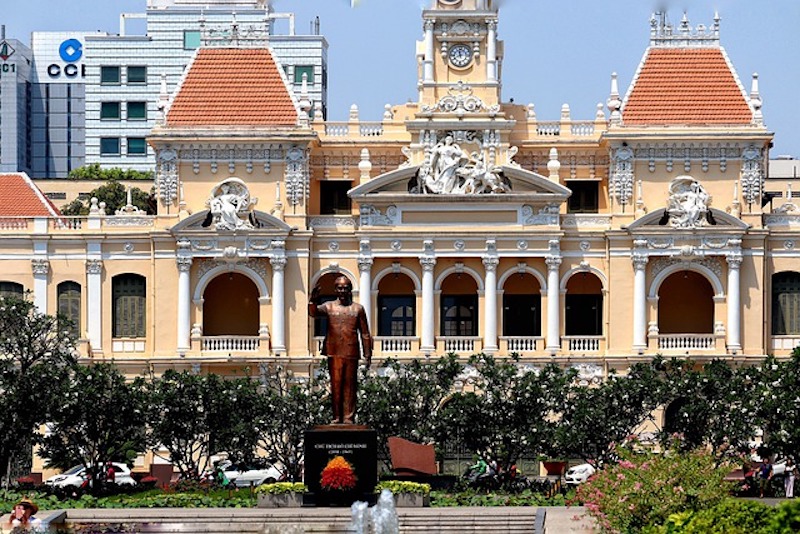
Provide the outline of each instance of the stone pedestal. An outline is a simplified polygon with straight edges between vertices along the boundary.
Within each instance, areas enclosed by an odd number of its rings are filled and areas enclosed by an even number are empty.
[[[304,497],[304,505],[327,506],[349,506],[356,500],[375,502],[374,489],[377,483],[377,431],[361,425],[330,425],[317,427],[305,432],[304,482],[308,488],[308,493]],[[352,466],[356,479],[356,487],[348,491],[329,490],[322,487],[321,482],[323,471],[330,461],[337,456],[341,456]]]

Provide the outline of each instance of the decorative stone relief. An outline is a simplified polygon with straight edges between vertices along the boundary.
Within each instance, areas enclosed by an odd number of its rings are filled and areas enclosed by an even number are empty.
[[[762,167],[762,159],[761,152],[752,146],[742,151],[742,171],[741,180],[742,194],[745,200],[749,204],[753,204],[759,201],[762,193],[764,182],[764,175]]]
[[[722,268],[720,263],[716,258],[700,257],[689,260],[684,260],[679,258],[665,257],[661,257],[652,261],[652,276],[656,276],[669,267],[680,264],[685,265],[693,264],[703,266],[709,269],[718,277],[722,277]]]
[[[587,386],[591,384],[598,384],[602,383],[603,377],[603,369],[599,365],[588,363],[572,365],[571,368],[577,370],[576,381],[580,386]]]
[[[102,274],[103,266],[103,260],[86,260],[86,273],[92,275],[97,275]]]
[[[455,250],[460,252],[465,250],[466,246],[465,241],[460,239],[455,241],[453,246]]]
[[[590,250],[591,246],[590,242],[586,240],[584,240],[580,242],[579,247],[582,251],[586,252],[586,251]]]
[[[448,89],[448,94],[440,99],[435,106],[422,105],[421,112],[427,114],[437,112],[454,113],[460,115],[470,113],[487,112],[491,114],[495,114],[499,112],[499,106],[495,105],[490,107],[485,105],[481,99],[473,95],[473,88],[460,80]]]
[[[340,248],[340,244],[336,241],[332,241],[328,243],[328,249],[332,252],[338,252]]]
[[[118,227],[150,227],[154,226],[154,220],[152,216],[135,216],[128,215],[121,217],[109,217],[104,220],[104,225]]]
[[[795,242],[792,240],[786,240],[784,243],[784,247],[786,250],[790,250],[794,249],[795,245]]]
[[[308,192],[308,179],[307,164],[308,160],[306,152],[302,149],[298,147],[293,147],[287,151],[286,156],[285,180],[286,184],[286,192],[289,203],[293,206],[302,204]]]
[[[694,228],[709,224],[706,217],[709,210],[710,197],[700,183],[689,176],[681,176],[672,180],[669,189],[669,196],[667,210],[670,226],[677,228]]]
[[[627,146],[623,146],[613,151],[612,156],[612,169],[610,181],[610,193],[617,203],[623,206],[629,204],[633,194],[634,175],[633,168],[633,163],[634,157],[633,150]]]
[[[170,204],[178,199],[178,174],[177,170],[178,156],[177,152],[171,148],[166,148],[158,152],[157,161],[156,180],[159,197],[163,204]]]
[[[134,250],[135,247],[134,247],[133,243],[129,242],[127,242],[123,245],[123,249],[127,254],[131,254]]]
[[[201,278],[210,271],[220,266],[229,265],[244,266],[254,271],[261,279],[266,280],[268,276],[268,270],[266,265],[267,259],[251,258],[244,261],[240,260],[232,262],[216,259],[200,259],[197,274],[198,278]]]
[[[533,208],[529,205],[522,206],[521,210],[522,224],[527,225],[559,225],[559,205],[556,203],[551,203],[539,209],[539,213],[535,214]]]
[[[409,192],[413,194],[453,194],[466,195],[507,193],[511,191],[511,182],[503,175],[500,166],[494,165],[494,161],[485,162],[483,153],[479,150],[468,154],[456,140],[457,131],[445,135],[444,139],[432,146],[415,179],[410,182]],[[495,142],[491,138],[484,141],[484,145],[491,145]]]
[[[646,240],[646,244],[648,248],[657,249],[666,249],[670,248],[674,246],[674,239],[670,237],[665,238],[650,238]]]
[[[529,247],[529,243],[525,240],[518,240],[517,243],[517,249],[521,251],[527,250]]]
[[[313,228],[320,228],[351,227],[355,227],[356,223],[354,217],[313,217],[308,225]]]
[[[377,208],[370,204],[363,204],[360,209],[360,218],[359,222],[360,226],[392,226],[398,224],[398,211],[397,207],[393,205],[386,208],[386,213],[382,214]]]
[[[213,218],[212,222],[217,230],[230,231],[242,229],[253,229],[252,210],[257,202],[257,198],[251,198],[246,184],[239,178],[231,177],[221,182],[212,189],[211,195],[206,204],[209,208]]]
[[[50,264],[49,260],[43,259],[32,259],[31,262],[32,270],[33,274],[39,276],[48,274],[50,270]]]
[[[390,248],[394,251],[400,251],[402,248],[402,242],[398,240],[393,240],[390,245]]]

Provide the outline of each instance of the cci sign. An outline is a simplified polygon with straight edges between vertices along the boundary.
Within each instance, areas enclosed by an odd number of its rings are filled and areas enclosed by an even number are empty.
[[[64,40],[59,46],[58,53],[62,62],[55,62],[47,66],[47,76],[52,79],[59,78],[63,76],[67,78],[85,77],[85,65],[76,63],[81,59],[83,54],[82,48],[82,44],[77,38],[71,38]]]

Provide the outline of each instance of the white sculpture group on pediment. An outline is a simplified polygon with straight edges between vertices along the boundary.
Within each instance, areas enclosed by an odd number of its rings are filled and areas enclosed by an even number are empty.
[[[682,176],[674,179],[670,184],[667,210],[670,225],[677,228],[693,228],[707,224],[707,216],[709,209],[710,197],[701,184],[690,176]]]
[[[481,194],[495,194],[506,193],[511,190],[510,182],[502,176],[500,166],[487,167],[482,154],[476,151],[468,155],[454,139],[452,135],[448,135],[432,148],[430,157],[421,167],[418,174],[416,186],[412,187],[411,192],[422,194],[460,194],[464,195]]]
[[[240,178],[231,177],[221,182],[212,189],[211,195],[206,204],[209,208],[212,216],[212,222],[217,230],[225,230],[229,231],[241,229],[254,229],[251,219],[251,213],[258,199],[252,198],[246,185]]]

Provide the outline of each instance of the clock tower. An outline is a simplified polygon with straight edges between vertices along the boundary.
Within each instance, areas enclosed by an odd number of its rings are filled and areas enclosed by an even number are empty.
[[[420,67],[419,76],[420,104],[432,105],[448,94],[448,90],[456,84],[468,84],[473,90],[475,95],[488,105],[500,104],[500,76],[503,46],[497,38],[498,10],[493,0],[431,0],[431,8],[423,12],[424,39],[416,44]]]

